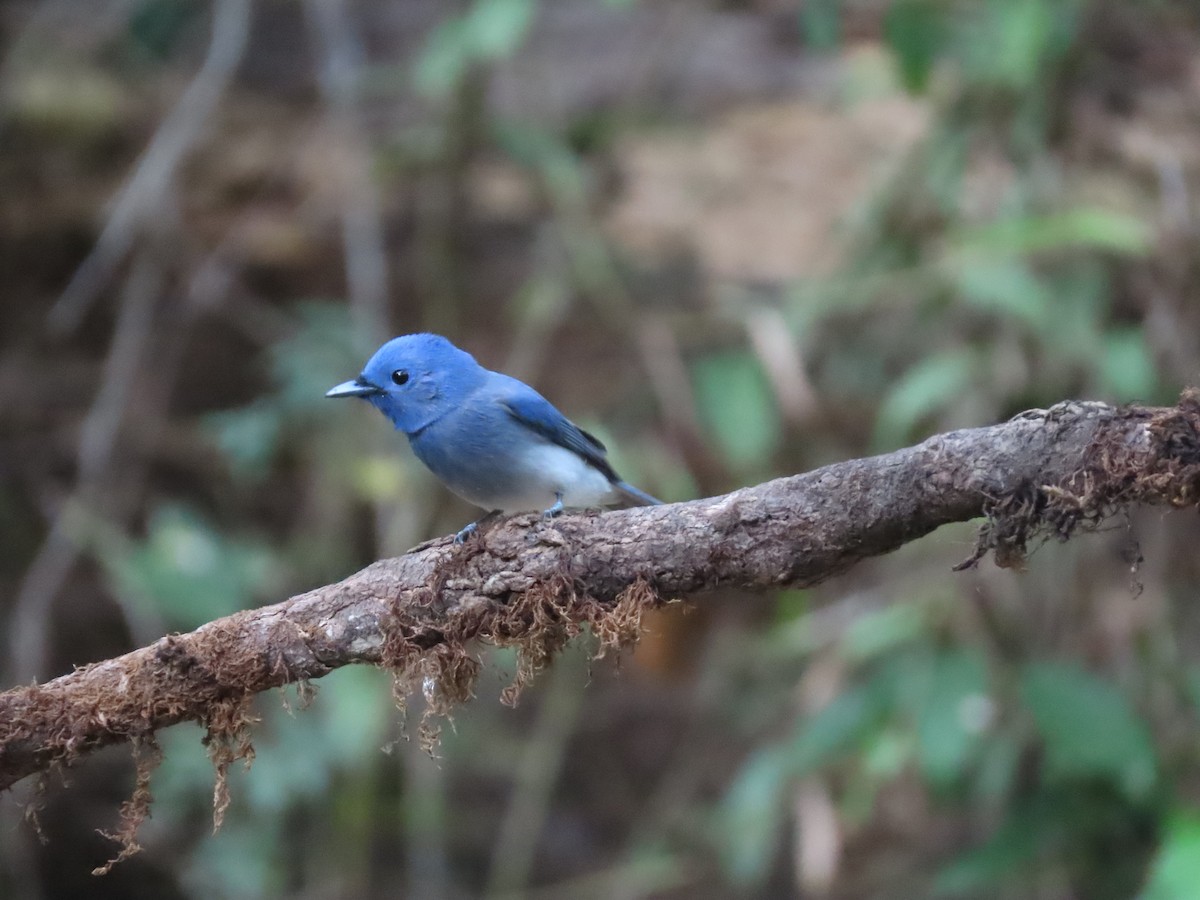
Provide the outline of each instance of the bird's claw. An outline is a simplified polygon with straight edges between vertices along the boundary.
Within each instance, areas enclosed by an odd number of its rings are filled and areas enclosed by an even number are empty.
[[[468,538],[479,530],[481,526],[492,521],[501,514],[501,510],[491,510],[483,516],[467,525],[456,534],[453,541],[454,545],[461,545],[466,542]]]
[[[554,504],[543,512],[543,519],[548,520],[553,519],[562,513],[564,509],[563,498],[562,493],[556,493],[556,500]]]

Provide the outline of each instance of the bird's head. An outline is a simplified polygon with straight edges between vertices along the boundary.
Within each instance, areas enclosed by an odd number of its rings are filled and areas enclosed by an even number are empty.
[[[397,429],[412,436],[459,405],[484,379],[486,372],[472,356],[439,335],[420,333],[393,338],[378,349],[356,379],[338,385],[327,392],[326,397],[358,397],[368,401],[391,419]]]

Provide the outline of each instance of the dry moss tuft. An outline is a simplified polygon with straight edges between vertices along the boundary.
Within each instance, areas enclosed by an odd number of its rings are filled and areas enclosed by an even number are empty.
[[[48,838],[43,830],[40,815],[45,805],[45,798],[48,785],[48,775],[44,773],[37,777],[31,798],[24,806],[24,819],[27,825],[31,828],[41,844],[45,846],[48,842]]]
[[[1078,468],[1059,485],[1037,485],[1028,483],[986,505],[987,522],[981,529],[972,556],[955,569],[969,568],[991,550],[998,566],[1019,569],[1024,565],[1029,544],[1035,540],[1054,538],[1064,542],[1080,529],[1094,530],[1114,515],[1135,505],[1196,506],[1200,500],[1200,389],[1191,388],[1183,392],[1176,407],[1154,411],[1138,407],[1126,407],[1099,427]]]
[[[602,658],[610,651],[619,651],[634,646],[641,636],[643,615],[648,610],[661,606],[664,602],[648,580],[640,577],[620,594],[611,608],[595,603],[589,606],[589,624],[600,642],[595,658]]]
[[[1163,410],[1151,418],[1148,428],[1151,439],[1158,451],[1159,464],[1141,478],[1141,489],[1146,497],[1178,507],[1195,506],[1200,500],[1200,389],[1190,388],[1184,391],[1176,408]]]
[[[438,720],[450,720],[450,715],[454,707],[471,699],[474,695],[474,687],[481,668],[481,663],[460,644],[442,644],[431,649],[421,660],[420,673],[421,687],[426,704],[419,730],[421,748],[432,756],[442,730]]]
[[[513,682],[502,693],[503,702],[515,705],[524,686],[553,661],[570,640],[589,627],[598,638],[597,658],[634,644],[640,636],[644,611],[663,602],[648,580],[639,579],[607,603],[581,591],[565,566],[560,574],[525,591],[504,597],[473,596],[447,611],[442,588],[450,574],[462,572],[470,556],[461,554],[450,559],[415,603],[397,605],[384,628],[381,665],[392,672],[395,703],[403,716],[410,693],[419,689],[426,702],[419,730],[421,747],[431,754],[455,707],[472,699],[482,663],[467,648],[475,638],[517,650],[518,667]],[[147,722],[177,711],[165,707],[156,690],[164,676],[200,680],[204,685],[202,724],[207,728],[204,742],[214,769],[213,828],[219,831],[230,803],[229,768],[240,759],[248,768],[255,757],[250,728],[259,720],[252,712],[254,676],[250,662],[236,669],[230,665],[232,644],[238,640],[238,628],[207,629],[201,637],[166,637],[138,667],[152,670],[151,677],[130,679],[144,688],[122,699],[135,710],[135,718]],[[162,756],[151,732],[133,737],[138,777],[133,795],[121,809],[121,828],[106,835],[120,846],[119,854],[94,872],[100,876],[141,849],[135,840],[138,828],[151,812],[150,776]],[[304,679],[296,684],[301,709],[310,703],[316,689]],[[70,762],[73,744],[65,739],[61,759]],[[219,672],[209,670],[211,658],[223,661]],[[291,710],[285,693],[282,703]]]
[[[228,779],[229,768],[236,760],[243,760],[247,770],[253,762],[254,752],[249,728],[259,720],[251,712],[253,693],[244,693],[215,701],[208,709],[204,721],[207,733],[203,740],[215,770],[213,801],[213,826],[214,832],[220,829],[230,802]]]
[[[135,838],[141,825],[149,816],[153,799],[150,789],[150,777],[162,760],[163,752],[152,733],[132,738],[132,747],[136,770],[135,788],[129,800],[123,803],[120,812],[120,826],[116,832],[99,831],[101,835],[119,845],[121,850],[102,866],[93,869],[92,875],[101,876],[108,874],[115,865],[142,850]]]
[[[291,683],[296,689],[297,704],[295,708],[287,695],[288,685],[278,688],[282,707],[290,715],[294,715],[296,707],[302,711],[308,709],[314,702],[319,691],[319,687],[306,678]]]
[[[605,603],[589,595],[578,593],[573,582],[564,575],[535,587],[505,607],[492,638],[498,645],[516,647],[519,667],[513,681],[502,693],[501,698],[506,704],[515,705],[526,685],[553,660],[571,639],[589,627],[600,641],[595,658],[600,658],[610,651],[632,646],[640,638],[643,612],[663,602],[646,579],[639,579],[627,588],[612,603]]]
[[[1046,492],[1027,482],[1008,495],[997,498],[984,506],[987,521],[980,529],[972,555],[954,568],[955,571],[962,571],[975,565],[990,549],[998,566],[1020,570],[1024,567],[1029,540],[1046,524],[1041,517],[1045,507]]]
[[[408,697],[419,690],[426,701],[419,731],[421,747],[432,754],[441,733],[440,720],[449,720],[454,707],[472,698],[482,663],[467,648],[473,638],[498,646],[515,648],[518,666],[512,682],[501,692],[501,701],[515,706],[525,686],[563,650],[569,641],[590,627],[599,639],[597,657],[634,644],[640,635],[643,611],[663,602],[647,580],[639,579],[613,601],[605,602],[580,592],[575,581],[565,569],[559,574],[524,591],[501,598],[473,596],[445,614],[436,631],[424,625],[408,610],[398,609],[386,626],[380,665],[392,673],[394,702],[402,716],[407,715]],[[434,607],[443,602],[440,595],[423,596],[420,607]],[[462,568],[462,558],[454,557],[448,567],[456,572]],[[445,568],[435,580],[435,584],[445,583]]]
[[[560,653],[569,640],[581,631],[582,625],[571,617],[571,609],[578,601],[573,580],[564,573],[534,586],[498,610],[490,635],[491,640],[499,646],[512,646],[517,653],[517,669],[513,682],[501,692],[501,701],[515,707],[525,686]]]
[[[419,728],[420,746],[432,755],[441,733],[440,719],[448,719],[454,706],[472,699],[481,664],[467,649],[467,641],[474,635],[478,625],[472,625],[463,614],[450,614],[442,627],[431,628],[419,624],[412,611],[438,606],[442,602],[441,589],[450,573],[462,569],[461,553],[442,566],[435,575],[430,589],[421,593],[409,609],[397,608],[390,619],[383,623],[384,636],[380,666],[391,672],[393,701],[403,720],[407,718],[409,696],[419,689],[426,701]]]

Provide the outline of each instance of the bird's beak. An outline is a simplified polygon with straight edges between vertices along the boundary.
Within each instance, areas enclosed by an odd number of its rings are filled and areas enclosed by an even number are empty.
[[[326,392],[325,397],[330,398],[355,397],[368,397],[383,393],[383,389],[371,383],[361,375],[357,378],[338,385]]]

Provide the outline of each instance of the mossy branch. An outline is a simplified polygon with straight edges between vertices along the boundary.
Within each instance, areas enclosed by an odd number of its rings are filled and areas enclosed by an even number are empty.
[[[910,448],[867,459],[844,462],[704,500],[604,513],[569,514],[548,522],[534,516],[511,517],[460,547],[443,538],[276,605],[242,612],[40,685],[18,687],[0,694],[0,789],[119,741],[153,749],[156,730],[188,719],[206,725],[217,772],[252,752],[246,736],[252,695],[287,683],[308,681],[352,662],[382,665],[396,673],[399,695],[419,683],[437,712],[469,698],[478,665],[468,646],[475,640],[518,647],[522,662],[518,681],[530,676],[586,625],[609,647],[635,641],[642,611],[669,598],[693,597],[718,588],[762,589],[812,585],[955,521],[987,516],[970,566],[991,550],[1000,566],[1018,566],[1031,539],[1048,535],[1063,539],[1135,504],[1195,505],[1200,497],[1200,391],[1188,391],[1174,408],[1150,408],[1071,402],[1022,414],[1004,424],[938,435]]]

